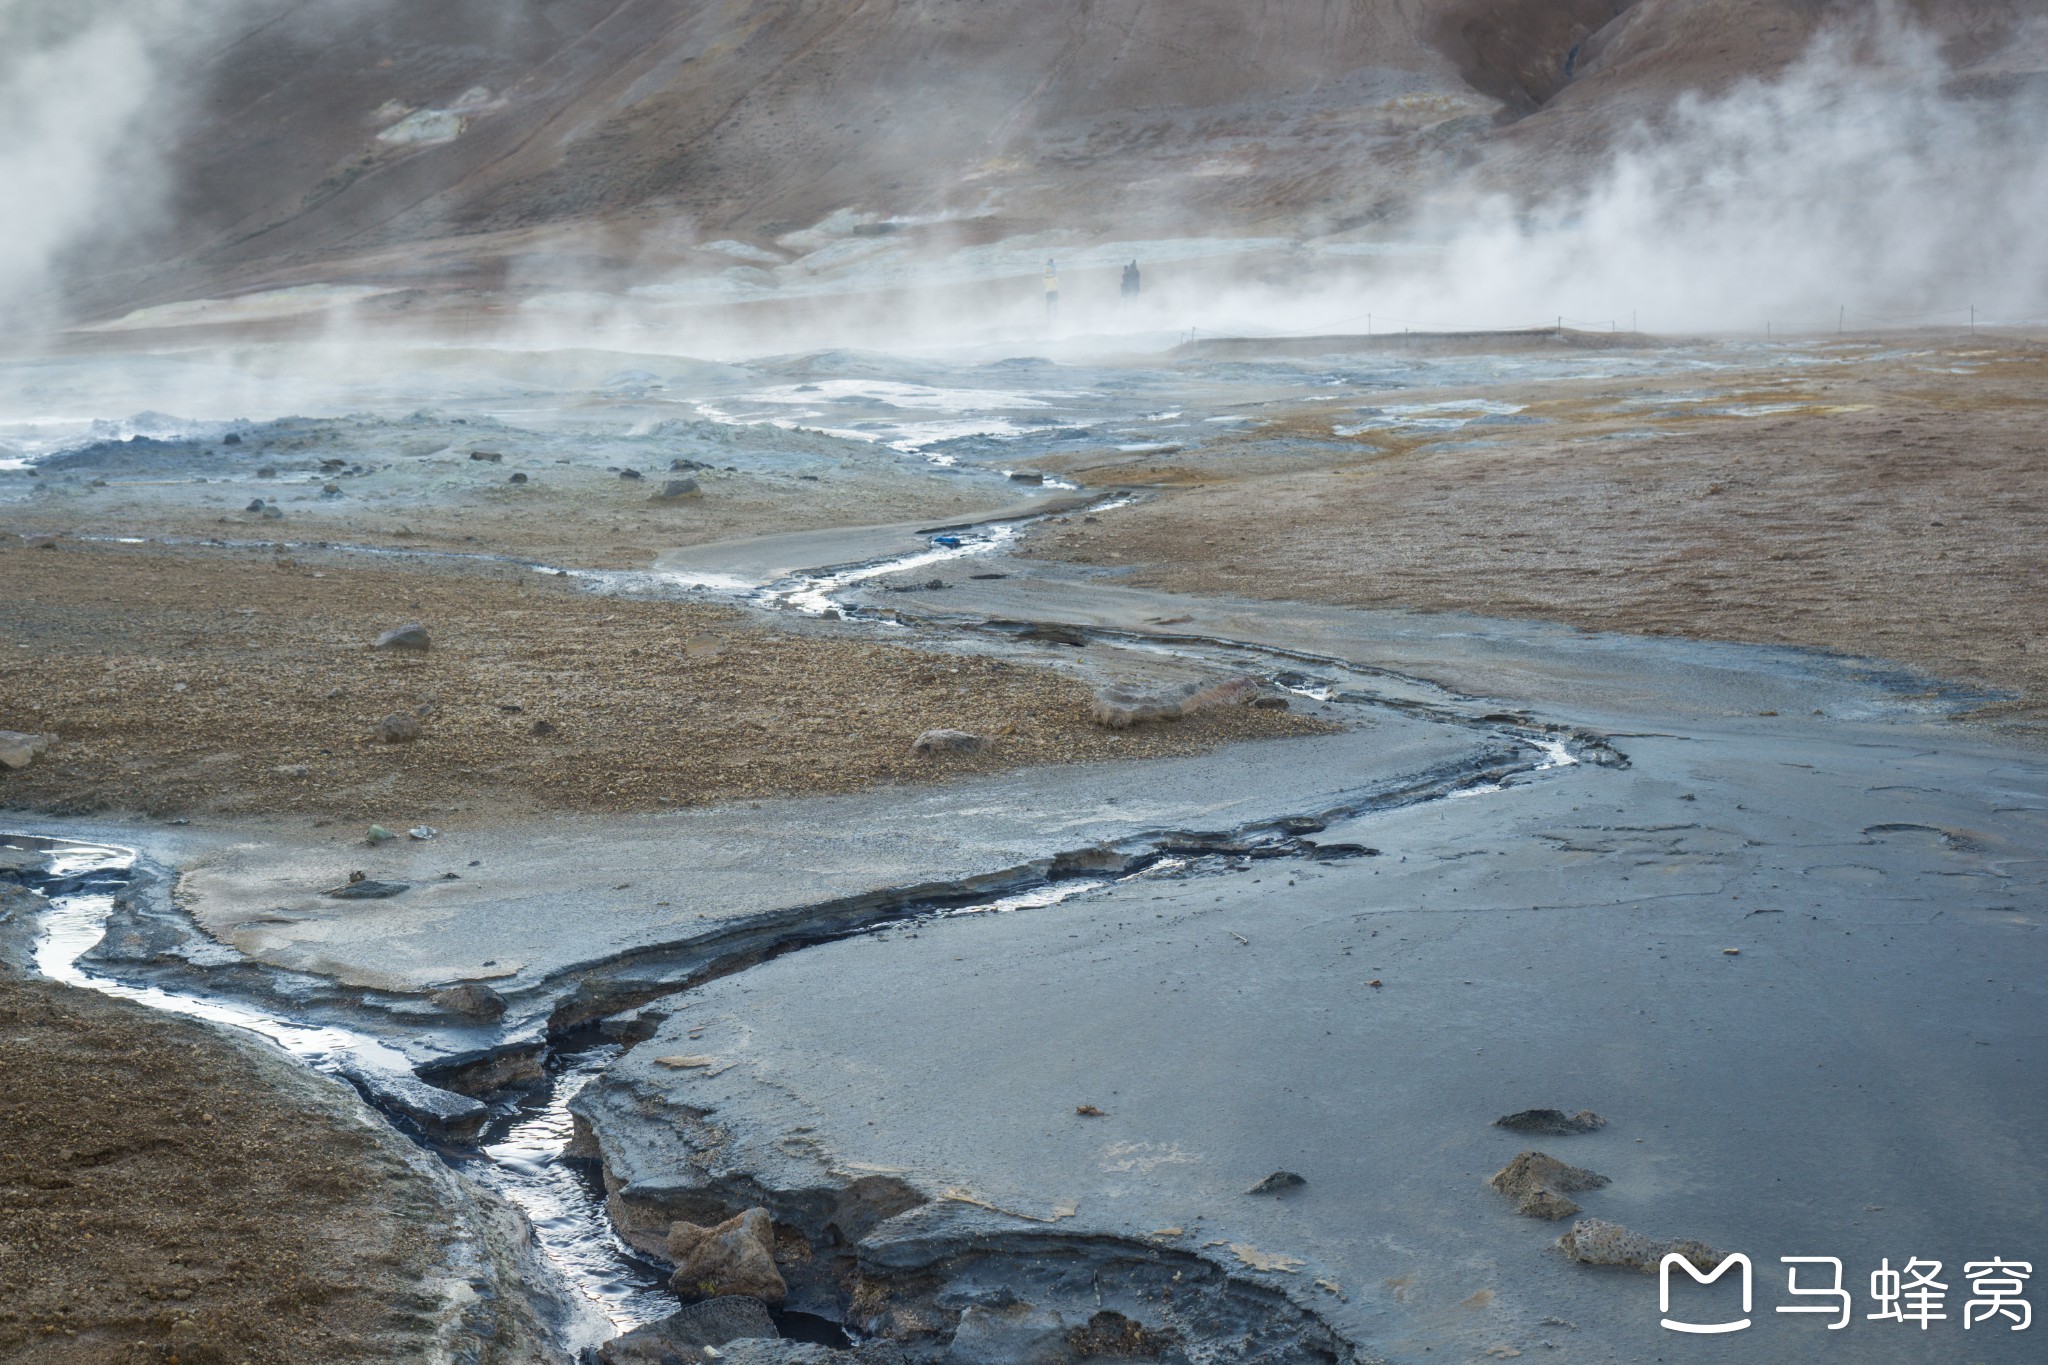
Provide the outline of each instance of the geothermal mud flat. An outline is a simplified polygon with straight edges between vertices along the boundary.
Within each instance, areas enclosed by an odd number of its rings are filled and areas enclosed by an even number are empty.
[[[774,375],[610,376],[579,412],[550,389],[520,421],[451,381],[450,415],[160,428],[153,445],[37,431],[60,455],[9,482],[23,530],[117,534],[126,502],[223,538],[499,555],[605,594],[738,604],[809,633],[875,635],[955,658],[1055,664],[1092,683],[1248,675],[1318,729],[1177,755],[975,772],[920,785],[627,813],[444,823],[433,838],[352,847],[285,821],[10,815],[18,835],[135,852],[121,887],[62,885],[36,952],[45,972],[257,1028],[337,1076],[532,1218],[564,1354],[666,1314],[663,1233],[765,1208],[790,1293],[782,1326],[878,1359],[1489,1360],[1641,1361],[1694,1348],[1659,1327],[1654,1277],[1570,1262],[1553,1244],[1572,1223],[1522,1217],[1485,1179],[1531,1146],[1606,1177],[1581,1214],[1752,1258],[1761,1312],[1716,1358],[1929,1360],[1918,1330],[1775,1315],[1783,1256],[1839,1256],[1854,1287],[1881,1259],[2026,1260],[2042,1240],[2039,938],[2048,763],[1951,717],[1984,698],[1849,656],[1156,590],[1115,571],[1023,553],[1067,527],[1111,544],[1131,494],[1051,474],[1111,454],[1129,480],[1280,405],[1342,395],[1350,409],[1269,450],[1305,462],[1361,431],[1456,443],[1516,431],[1502,379],[1712,373],[1724,354],[1614,354],[1034,372],[1027,386],[872,357],[812,357]],[[481,513],[503,463],[468,456],[482,422],[565,484],[562,518],[625,516],[598,492],[667,451],[730,474],[735,517],[629,564],[551,561]],[[1493,1126],[1500,1115],[1549,1108],[1604,1116],[1596,1131],[1538,1138]],[[1971,1358],[2022,1361],[2028,1336],[1975,1328]],[[276,519],[242,505],[279,478],[307,485]],[[401,890],[381,899],[324,896],[354,873]],[[839,480],[824,511],[774,491]],[[663,432],[649,405],[690,415]]]

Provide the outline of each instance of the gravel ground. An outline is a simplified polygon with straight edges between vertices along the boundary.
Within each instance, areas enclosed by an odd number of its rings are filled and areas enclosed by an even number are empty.
[[[504,565],[457,570],[235,551],[61,542],[49,549],[0,542],[0,578],[11,586],[0,612],[0,728],[57,734],[63,742],[31,767],[0,778],[0,804],[55,813],[133,810],[160,816],[295,812],[400,826],[424,820],[472,825],[545,810],[646,811],[748,797],[829,793],[1011,766],[1190,753],[1233,739],[1312,732],[1307,718],[1240,707],[1114,734],[1092,724],[1085,684],[1051,669],[771,630],[728,608],[591,596],[560,580]],[[912,740],[933,727],[966,730],[990,741],[979,756],[915,756]],[[422,621],[435,641],[425,654],[371,648],[381,630]],[[420,739],[389,744],[376,731],[394,713],[418,718]]]

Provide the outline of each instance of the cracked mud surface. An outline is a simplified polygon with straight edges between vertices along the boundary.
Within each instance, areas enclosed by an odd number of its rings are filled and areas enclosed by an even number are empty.
[[[1751,763],[1756,734],[1726,722],[1627,740],[1628,768],[1587,767],[1518,790],[1367,815],[1324,832],[1381,847],[1383,856],[1324,868],[1261,864],[1221,878],[1144,877],[1031,913],[946,917],[818,947],[699,988],[581,1100],[627,1217],[698,1216],[728,1200],[757,1202],[843,1259],[886,1286],[921,1264],[1072,1239],[1069,1264],[1094,1266],[1088,1239],[1108,1239],[1125,1265],[1189,1254],[1310,1311],[1372,1359],[1482,1358],[1490,1350],[1631,1365],[1658,1353],[1653,1280],[1572,1266],[1551,1249],[1558,1227],[1519,1217],[1484,1182],[1529,1141],[1491,1121],[1533,1103],[1593,1108],[1611,1121],[1594,1134],[1546,1139],[1546,1151],[1614,1179],[1577,1198],[1594,1217],[1761,1256],[1829,1253],[1860,1266],[1909,1243],[1959,1264],[1977,1246],[2035,1246],[2048,1227],[2009,1191],[2037,1182],[2021,1152],[2047,1114],[2027,1074],[2044,1045],[2035,907],[2047,891],[2048,774],[2005,751],[1851,725],[1830,736],[1774,737],[1771,762]],[[1183,1307],[1137,1273],[1099,1273],[1133,1320],[1164,1329]],[[1089,1292],[1043,1280],[1018,1296],[1072,1328],[1091,1312]],[[1743,1342],[1751,1359],[1812,1361],[1812,1344],[1778,1321]],[[1867,1331],[1852,1344],[1856,1360],[1921,1361],[1921,1343]],[[1308,1181],[1275,1200],[1244,1191],[1277,1167]],[[1970,1346],[1986,1360],[2026,1360],[2025,1344],[1987,1338]],[[1907,1138],[1932,1096],[1942,1107],[1939,1141]],[[918,1206],[900,1215],[864,1192],[879,1185]]]

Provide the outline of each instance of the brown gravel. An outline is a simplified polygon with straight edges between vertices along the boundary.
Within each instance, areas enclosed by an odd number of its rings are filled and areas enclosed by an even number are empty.
[[[419,1298],[440,1255],[435,1231],[444,1218],[432,1185],[391,1150],[399,1140],[352,1118],[341,1101],[281,1059],[261,1058],[205,1027],[66,987],[0,979],[0,1053],[6,1057],[0,1093],[0,1359],[25,1365],[255,1365],[416,1359]]]
[[[2048,344],[1951,338],[1814,348],[1820,364],[1641,380],[1580,381],[1386,396],[1391,404],[1479,396],[1520,402],[1545,425],[1469,429],[1434,441],[1376,433],[1341,442],[1330,431],[1345,418],[1326,407],[1275,416],[1228,446],[1162,463],[1143,477],[1121,466],[1110,477],[1159,486],[1159,498],[1089,525],[1072,518],[1035,536],[1034,554],[1130,568],[1130,581],[1179,591],[1547,619],[1594,629],[1818,646],[1886,658],[2021,694],[1986,711],[2022,719],[2048,717]],[[1710,415],[1699,410],[1735,405],[1794,409],[1760,416]]]
[[[475,823],[539,810],[643,810],[745,797],[833,792],[1000,767],[1193,752],[1235,738],[1307,733],[1318,725],[1302,717],[1236,708],[1115,735],[1089,722],[1090,690],[1066,674],[1001,662],[772,631],[723,608],[593,597],[552,578],[510,568],[451,570],[279,558],[268,552],[63,543],[48,550],[0,542],[0,728],[56,733],[64,742],[31,768],[0,777],[0,804],[60,813],[129,809],[151,813],[300,812],[366,821]],[[982,756],[932,759],[910,753],[922,730],[961,728],[992,741]],[[369,648],[378,632],[417,619],[430,629],[435,646],[423,655]],[[419,716],[422,736],[416,743],[380,743],[378,722],[398,712]]]

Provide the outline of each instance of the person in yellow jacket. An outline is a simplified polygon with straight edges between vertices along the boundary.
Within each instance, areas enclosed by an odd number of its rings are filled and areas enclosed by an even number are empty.
[[[1046,316],[1049,323],[1056,320],[1059,297],[1059,281],[1053,259],[1048,258],[1044,271],[1043,282]]]

